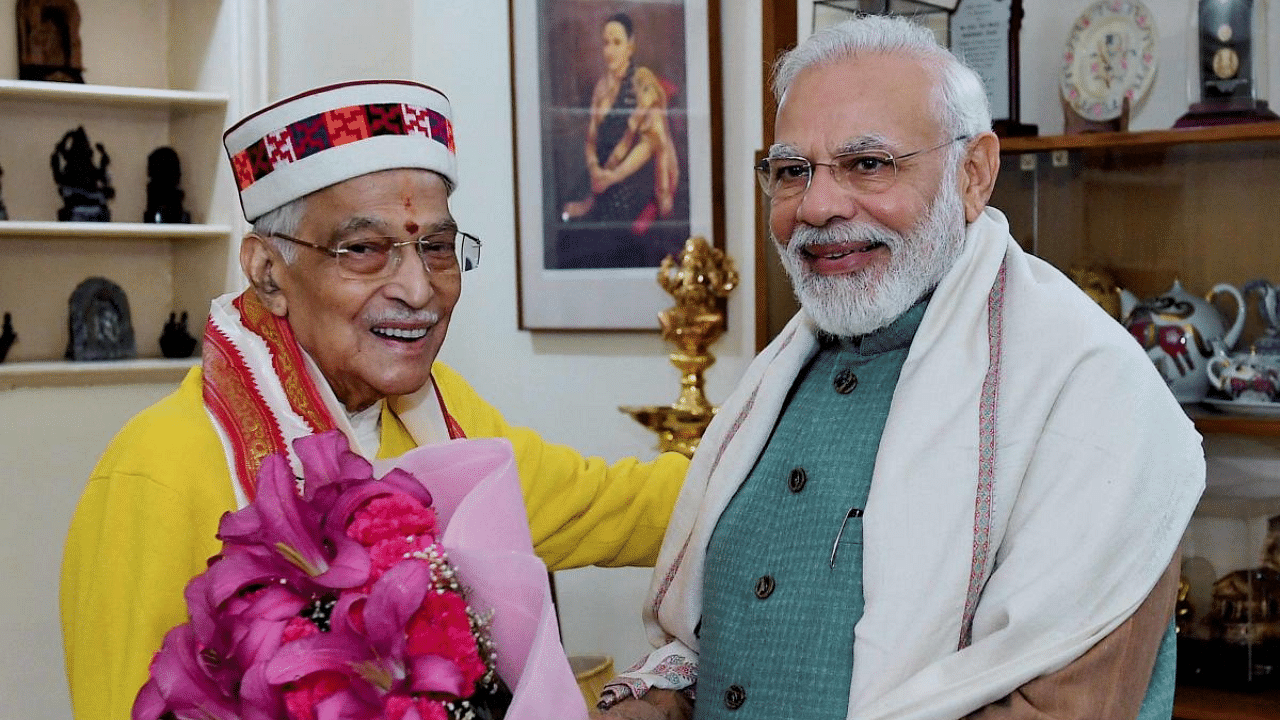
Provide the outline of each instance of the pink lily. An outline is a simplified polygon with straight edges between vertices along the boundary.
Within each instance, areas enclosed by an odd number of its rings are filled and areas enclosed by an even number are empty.
[[[464,673],[452,660],[436,655],[410,656],[405,628],[428,594],[435,591],[430,567],[424,560],[401,562],[389,570],[375,583],[362,611],[364,634],[355,632],[350,623],[353,600],[350,596],[334,610],[332,632],[301,639],[283,646],[267,665],[267,680],[273,684],[292,683],[312,673],[326,670],[342,672],[353,678],[353,684],[365,683],[381,697],[396,694],[423,693],[457,698],[468,697],[474,690],[474,677],[468,683]]]
[[[189,582],[184,593],[192,623],[198,636],[202,638],[210,638],[225,603],[237,595],[257,586],[282,585],[291,589],[295,596],[309,597],[323,590],[321,586],[311,583],[309,577],[295,566],[285,561],[276,553],[266,547],[257,545],[227,545],[221,555],[215,557],[207,571]]]
[[[272,548],[286,560],[301,569],[317,584],[332,588],[346,588],[360,586],[368,578],[369,558],[363,547],[343,534],[321,531],[322,518],[299,496],[291,469],[283,456],[276,454],[265,458],[258,474],[258,495],[253,504],[238,511],[223,516],[219,528],[219,537],[227,543],[260,544]]]
[[[301,463],[305,482],[303,497],[321,512],[327,511],[330,500],[352,483],[372,480],[372,466],[366,459],[351,451],[347,438],[341,431],[332,430],[323,433],[301,437],[294,441],[293,448]]]
[[[151,678],[137,696],[131,713],[133,720],[156,720],[166,713],[172,713],[181,720],[239,720],[236,698],[225,689],[212,677],[201,653],[201,647],[189,625],[183,624],[172,629],[166,635],[161,648],[151,662]]]

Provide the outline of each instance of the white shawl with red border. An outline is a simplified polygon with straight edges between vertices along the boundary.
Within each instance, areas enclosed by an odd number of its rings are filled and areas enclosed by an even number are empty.
[[[1067,665],[1124,621],[1144,600],[1172,558],[1204,485],[1205,469],[1199,436],[1137,343],[1060,272],[1017,247],[1003,215],[991,208],[968,227],[964,253],[934,293],[903,367],[879,449],[864,520],[864,614],[857,625],[848,717],[863,720],[953,720],[1003,697],[1030,680]],[[666,675],[666,687],[688,685],[696,656],[707,543],[716,523],[766,443],[793,381],[817,348],[815,329],[802,311],[758,357],[709,427],[693,461],[658,561],[644,620],[654,646],[671,643],[650,654],[646,679]]]

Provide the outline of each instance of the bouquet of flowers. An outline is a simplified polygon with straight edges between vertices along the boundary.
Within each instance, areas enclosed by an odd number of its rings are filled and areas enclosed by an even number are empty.
[[[509,444],[501,440],[461,440],[411,451],[380,476],[372,464],[351,451],[342,432],[332,431],[295,440],[294,451],[303,472],[298,479],[285,455],[269,455],[259,469],[256,498],[247,507],[224,516],[218,531],[224,549],[185,589],[190,621],[171,630],[151,663],[151,678],[134,701],[133,720],[313,720],[344,719],[436,720],[587,716],[559,642],[544,567],[533,554]]]

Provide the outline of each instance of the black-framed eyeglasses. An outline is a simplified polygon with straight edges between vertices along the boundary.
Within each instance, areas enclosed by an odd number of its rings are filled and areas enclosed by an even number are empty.
[[[785,200],[804,194],[809,189],[816,166],[829,167],[837,183],[847,189],[866,194],[874,194],[886,191],[895,184],[901,161],[946,147],[956,142],[967,140],[972,136],[961,135],[933,146],[896,156],[884,150],[861,150],[837,154],[828,162],[816,162],[802,156],[785,156],[765,158],[754,166],[763,193],[774,200]]]
[[[383,279],[392,275],[399,269],[403,253],[398,251],[401,247],[414,246],[427,272],[435,274],[446,274],[463,272],[478,267],[482,243],[478,238],[460,230],[437,231],[413,240],[399,240],[393,237],[362,235],[342,240],[332,247],[311,242],[281,233],[272,233],[275,237],[322,252],[336,259],[340,277],[359,280]]]

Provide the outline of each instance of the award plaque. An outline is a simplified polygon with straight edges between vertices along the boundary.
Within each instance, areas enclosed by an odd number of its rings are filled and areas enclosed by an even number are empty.
[[[1198,93],[1200,101],[1192,103],[1187,113],[1177,120],[1174,127],[1188,127],[1274,120],[1280,119],[1257,94],[1266,70],[1261,64],[1265,61],[1265,0],[1199,0],[1196,9],[1194,36],[1197,42],[1189,54],[1192,76],[1190,83]]]
[[[949,23],[951,13],[955,11],[959,0],[813,0],[813,31],[833,25],[861,14],[902,15],[931,30],[941,45],[950,46]]]
[[[986,90],[993,118],[993,130],[1001,137],[1036,136],[1039,127],[1020,122],[1020,103],[1019,34],[1024,13],[1022,0],[964,0],[956,9],[950,20],[951,50],[979,74]]]

